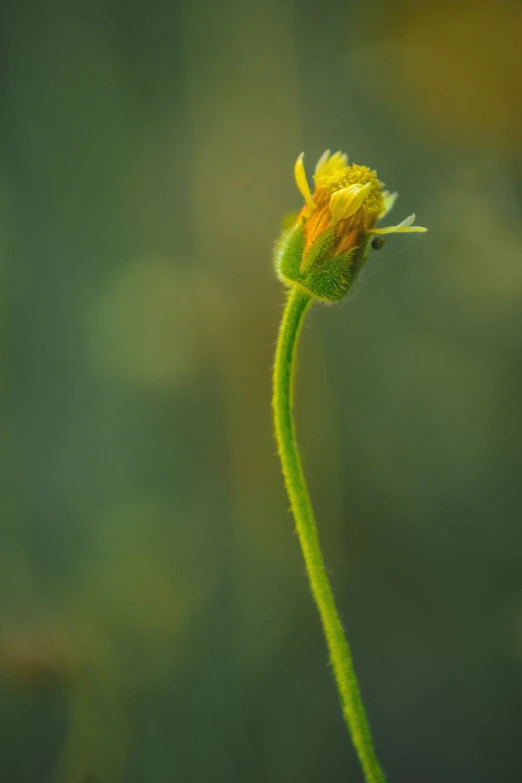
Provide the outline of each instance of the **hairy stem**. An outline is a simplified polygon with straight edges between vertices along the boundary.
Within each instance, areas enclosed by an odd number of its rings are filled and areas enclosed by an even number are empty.
[[[344,718],[361,763],[367,783],[384,783],[385,778],[377,760],[353,665],[350,648],[345,637],[322,556],[315,519],[296,443],[293,416],[293,388],[296,360],[296,350],[304,317],[312,301],[311,296],[298,286],[294,286],[290,293],[284,313],[277,345],[273,382],[273,414],[276,438],[285,482],[314,599],[319,612],[339,693]]]

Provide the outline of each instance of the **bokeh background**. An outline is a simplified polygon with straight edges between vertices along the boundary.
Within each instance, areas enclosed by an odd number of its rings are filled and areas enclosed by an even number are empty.
[[[0,780],[4,783],[337,783],[363,780],[344,725],[282,484],[270,422],[270,371],[284,294],[272,271],[271,252],[284,215],[301,207],[291,168],[303,149],[310,169],[326,147],[347,150],[352,160],[375,167],[390,189],[400,191],[395,223],[414,211],[429,234],[393,237],[371,260],[364,284],[339,307],[314,306],[303,335],[297,391],[298,434],[338,602],[349,634],[379,756],[391,783],[516,783],[522,779],[522,221],[522,8],[519,2],[378,2],[283,0],[126,0],[4,0],[0,13],[0,275],[1,287]]]

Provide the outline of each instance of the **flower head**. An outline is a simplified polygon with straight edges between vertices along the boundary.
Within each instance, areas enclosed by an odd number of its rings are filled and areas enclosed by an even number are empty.
[[[356,164],[348,165],[348,157],[339,151],[332,155],[328,149],[317,162],[314,177],[315,187],[312,194],[306,174],[302,154],[298,157],[294,169],[296,182],[305,202],[292,229],[284,234],[275,254],[279,273],[284,280],[299,283],[318,298],[333,301],[342,298],[351,286],[367,258],[370,243],[375,234],[425,232],[425,228],[413,225],[415,215],[410,216],[397,225],[384,228],[375,228],[377,221],[388,213],[394,204],[397,194],[388,192],[374,170]]]

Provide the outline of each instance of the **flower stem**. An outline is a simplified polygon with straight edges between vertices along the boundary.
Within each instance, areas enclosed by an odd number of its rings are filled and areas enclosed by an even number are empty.
[[[313,596],[319,612],[338,689],[344,717],[366,778],[367,783],[384,783],[385,778],[377,760],[353,665],[350,648],[346,640],[325,568],[313,511],[296,443],[293,416],[293,388],[296,360],[296,350],[304,317],[312,301],[312,297],[297,285],[291,290],[284,313],[277,345],[273,381],[273,414],[276,438],[286,486]]]

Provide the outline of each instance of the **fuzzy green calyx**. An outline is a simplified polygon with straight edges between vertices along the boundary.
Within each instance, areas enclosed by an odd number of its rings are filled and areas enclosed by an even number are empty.
[[[298,284],[315,298],[329,302],[339,301],[347,294],[367,260],[373,234],[425,232],[425,228],[413,225],[416,215],[411,215],[396,226],[375,229],[376,222],[390,211],[398,194],[388,192],[374,170],[355,164],[349,165],[345,154],[326,151],[318,162],[314,173],[315,188],[312,194],[305,172],[302,153],[298,158],[294,170],[295,179],[305,203],[293,226],[284,232],[276,245],[275,264],[277,275],[288,285]]]
[[[309,250],[305,252],[305,233],[303,223],[297,223],[294,227],[283,233],[276,246],[275,255],[275,266],[278,277],[288,285],[298,284],[315,298],[327,302],[337,302],[344,298],[352,286],[368,255],[367,249],[369,240],[344,252],[336,253],[336,239],[334,229],[327,230],[318,235]]]

